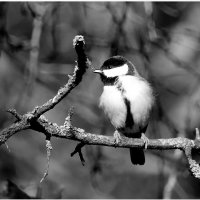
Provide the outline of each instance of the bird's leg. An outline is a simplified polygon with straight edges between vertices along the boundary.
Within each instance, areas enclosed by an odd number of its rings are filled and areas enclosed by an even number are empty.
[[[120,134],[116,129],[113,135],[114,137],[114,143],[117,144],[120,142],[121,138],[121,135]]]
[[[146,150],[149,143],[149,139],[144,135],[146,134],[142,133],[141,138],[144,142],[145,148]]]

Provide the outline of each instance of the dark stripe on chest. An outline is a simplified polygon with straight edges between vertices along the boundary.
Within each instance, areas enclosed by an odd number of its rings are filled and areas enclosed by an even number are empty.
[[[125,92],[124,88],[123,88],[121,83],[118,82],[117,84],[117,88],[121,93],[123,97],[124,102],[126,106],[127,112],[125,124],[125,127],[122,127],[118,130],[121,131],[126,137],[141,138],[141,133],[145,133],[148,125],[148,120],[144,125],[141,121],[142,124],[135,124],[133,117],[133,113],[131,111],[131,104],[129,100],[125,97],[124,92]]]
[[[124,91],[125,93],[123,86],[122,88],[122,84],[119,82],[117,82],[117,88],[121,93],[123,97],[124,102],[126,106],[127,112],[125,124],[125,125],[124,129],[125,127],[130,128],[132,128],[134,124],[133,115],[132,117],[131,108],[130,102],[124,95]]]
[[[132,128],[134,124],[133,115],[132,117],[131,108],[130,101],[126,98],[124,96],[124,101],[126,106],[127,112],[125,124],[125,127],[130,128]]]

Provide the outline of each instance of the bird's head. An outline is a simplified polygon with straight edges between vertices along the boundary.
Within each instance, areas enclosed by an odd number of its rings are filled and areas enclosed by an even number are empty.
[[[105,61],[101,67],[100,69],[94,71],[94,73],[99,73],[101,77],[102,82],[107,85],[111,85],[112,84],[116,81],[118,77],[128,75],[133,75],[131,76],[138,75],[138,73],[134,65],[128,60],[124,57],[120,56],[113,56]]]

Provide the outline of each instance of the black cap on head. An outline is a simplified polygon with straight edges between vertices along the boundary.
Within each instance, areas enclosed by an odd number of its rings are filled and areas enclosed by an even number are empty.
[[[125,57],[121,56],[117,55],[119,56],[114,56],[106,60],[103,64],[99,70],[95,70],[94,73],[99,73],[102,81],[105,85],[113,85],[117,79],[120,75],[130,75],[134,76],[135,74],[137,77],[138,73],[134,65],[128,60]],[[115,68],[119,68],[119,70],[114,70]],[[113,69],[114,71],[111,70]]]
[[[126,63],[128,63],[128,61],[125,57],[121,56],[114,56],[106,60],[103,64],[101,68],[102,70],[106,69],[110,69],[114,67],[118,67]]]
[[[127,74],[128,75],[137,75],[138,73],[135,67],[132,63],[132,62],[128,60],[124,57],[119,55],[115,56],[114,56],[106,60],[101,67],[101,70],[110,69],[117,67],[119,67],[125,64],[127,64],[129,68],[129,70]]]

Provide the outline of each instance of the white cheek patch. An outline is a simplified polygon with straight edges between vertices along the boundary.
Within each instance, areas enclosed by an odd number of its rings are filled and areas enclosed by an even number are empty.
[[[118,76],[125,75],[127,74],[129,69],[127,64],[126,64],[122,65],[122,66],[110,69],[103,70],[104,75],[107,77],[114,77]]]

